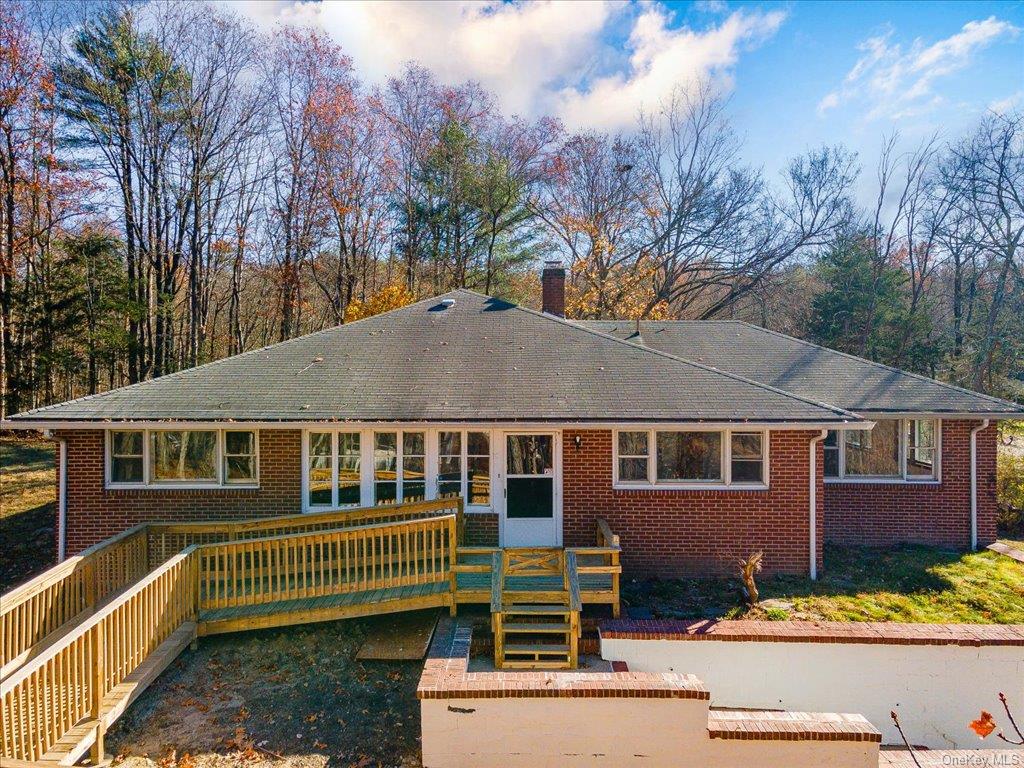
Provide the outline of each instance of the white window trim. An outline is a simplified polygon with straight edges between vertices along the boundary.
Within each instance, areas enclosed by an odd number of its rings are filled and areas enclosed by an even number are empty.
[[[931,485],[940,485],[942,481],[942,445],[943,419],[926,417],[902,417],[897,419],[900,423],[899,429],[900,437],[900,458],[901,476],[872,476],[846,475],[846,447],[845,432],[839,430],[838,439],[839,476],[825,477],[824,482],[828,484],[877,484],[926,486]],[[908,443],[911,421],[929,420],[934,422],[935,444],[935,460],[934,476],[909,475],[907,471]],[[881,416],[877,420],[886,420]]]
[[[430,478],[428,490],[430,494],[429,498],[433,499],[438,497],[439,472],[439,436],[441,432],[458,432],[460,436],[461,455],[460,456],[461,468],[460,495],[464,499],[466,512],[481,513],[491,513],[495,510],[493,505],[494,491],[494,431],[485,428],[477,429],[455,427],[457,428],[431,430],[432,436],[430,451],[433,463],[428,462],[428,470]],[[487,434],[489,450],[488,459],[491,498],[493,502],[489,505],[469,504],[469,469],[468,460],[470,456],[468,451],[469,445],[468,436],[470,432]],[[483,454],[471,454],[476,459]]]
[[[367,459],[365,431],[356,429],[323,428],[303,430],[302,434],[301,457],[302,472],[301,485],[303,512],[319,512],[354,508],[365,506],[366,464]],[[309,477],[310,461],[309,444],[310,434],[329,433],[331,446],[330,460],[331,476],[331,500],[329,504],[317,505],[309,504]],[[339,457],[339,438],[340,434],[358,434],[360,441],[360,501],[353,504],[339,505],[338,500]]]
[[[430,447],[427,434],[429,430],[414,428],[395,428],[374,429],[371,433],[371,476],[372,480],[371,491],[371,504],[376,505],[375,490],[376,492],[375,443],[376,434],[387,434],[391,433],[396,435],[396,477],[394,481],[396,488],[396,500],[384,504],[395,504],[404,503],[404,487],[405,483],[404,460],[405,456],[404,447],[404,434],[409,433],[423,433],[424,452],[422,456],[424,461],[424,499],[428,500],[436,496],[436,470],[434,474],[435,480],[435,491],[432,497],[428,475],[427,458],[430,454]],[[411,454],[416,457],[422,454]],[[379,482],[393,482],[383,480]]]
[[[468,468],[468,443],[466,432],[483,432],[488,435],[490,450],[491,505],[465,505],[464,509],[467,514],[495,514],[494,491],[496,486],[495,453],[495,430],[487,426],[479,427],[458,425],[449,427],[445,425],[435,428],[401,426],[366,428],[309,427],[302,430],[301,462],[302,468],[302,513],[320,512],[353,508],[357,506],[369,507],[375,505],[374,434],[392,432],[398,434],[398,447],[397,458],[400,468],[403,455],[402,436],[404,432],[425,432],[425,500],[434,500],[438,498],[438,462],[439,432],[457,431],[462,433],[462,452],[463,470]],[[332,505],[309,505],[309,437],[310,433],[332,433]],[[338,453],[338,436],[342,433],[356,433],[360,434],[361,480],[361,504],[338,506],[337,501]],[[466,484],[468,480],[468,471],[464,471],[462,498],[466,498]]]
[[[184,425],[179,427],[139,428],[128,425],[104,429],[104,489],[109,490],[130,490],[134,489],[157,490],[220,489],[251,490],[260,488],[260,448],[259,429],[246,427],[242,425],[214,429]],[[181,432],[183,431],[212,431],[217,433],[216,458],[217,478],[210,480],[155,480],[151,479],[150,460],[151,435],[158,432]],[[113,432],[143,432],[143,480],[139,482],[116,482],[112,480],[112,436]],[[255,439],[255,479],[248,481],[228,481],[225,476],[224,460],[225,450],[225,432],[244,432],[253,431]]]
[[[700,425],[683,427],[642,429],[619,428],[612,431],[612,458],[613,488],[617,490],[703,490],[758,491],[768,490],[770,486],[769,466],[770,432],[764,429],[752,428],[725,429]],[[657,481],[657,455],[656,432],[692,432],[716,432],[721,434],[721,456],[722,476],[721,480],[693,481]],[[731,437],[733,433],[756,433],[761,435],[762,443],[763,482],[731,482]],[[619,480],[618,432],[648,432],[648,478],[643,481]]]

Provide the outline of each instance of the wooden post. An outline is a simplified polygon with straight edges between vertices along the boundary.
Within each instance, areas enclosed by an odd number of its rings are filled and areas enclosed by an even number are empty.
[[[612,606],[613,618],[619,618],[621,609],[620,604],[620,573],[617,571],[612,574],[612,585],[614,600]],[[611,564],[615,566],[619,566],[620,560],[619,551],[614,551],[611,557]]]
[[[198,625],[200,612],[201,589],[200,578],[200,553],[199,549],[193,549],[183,570],[186,580],[187,597],[192,618]],[[198,648],[198,633],[190,644],[190,650],[195,652]]]
[[[457,602],[456,598],[457,588],[457,574],[455,568],[457,564],[457,553],[458,545],[461,543],[459,529],[462,512],[461,498],[460,500],[457,515],[453,525],[450,525],[448,531],[448,549],[449,555],[448,560],[450,584],[450,616],[454,618],[457,614]]]
[[[103,720],[102,703],[105,694],[106,676],[106,658],[103,627],[103,622],[98,622],[93,628],[91,633],[92,639],[93,657],[91,709],[90,714],[95,723],[96,733],[95,740],[91,749],[90,758],[93,765],[100,765],[104,759],[104,751],[105,724]]]
[[[84,572],[83,578],[85,589],[85,597],[86,609],[91,611],[95,608],[97,601],[98,593],[97,578],[97,570],[95,566],[95,557],[89,557],[83,565]]]

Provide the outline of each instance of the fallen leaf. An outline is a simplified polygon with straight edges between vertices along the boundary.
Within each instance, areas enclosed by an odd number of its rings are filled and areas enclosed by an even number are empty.
[[[990,735],[995,730],[996,725],[992,715],[986,711],[982,711],[980,717],[976,720],[972,721],[969,726],[979,737],[983,739]]]

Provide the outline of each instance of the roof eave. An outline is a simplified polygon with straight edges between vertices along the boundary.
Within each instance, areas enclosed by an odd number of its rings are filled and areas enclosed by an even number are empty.
[[[624,425],[636,428],[655,427],[710,427],[787,430],[837,429],[842,430],[871,428],[874,423],[866,418],[805,419],[632,419],[619,417],[597,418],[571,418],[567,417],[533,418],[480,419],[392,419],[370,420],[316,419],[236,419],[144,418],[92,418],[68,419],[14,418],[0,422],[0,430],[74,430],[101,429],[129,425],[141,428],[157,428],[175,424],[185,424],[195,428],[224,428],[232,425],[263,429],[295,429],[331,426],[335,427],[370,428],[386,425],[422,426],[427,429],[438,425],[453,426],[484,426],[525,428],[533,425],[550,428],[561,425],[574,428],[606,428]]]

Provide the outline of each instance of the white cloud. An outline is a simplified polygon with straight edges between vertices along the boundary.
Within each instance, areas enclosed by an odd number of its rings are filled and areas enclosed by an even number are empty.
[[[942,104],[944,99],[933,90],[937,80],[967,67],[975,53],[1002,38],[1017,36],[1019,29],[992,16],[987,19],[967,22],[957,33],[929,45],[917,38],[905,52],[901,43],[892,43],[893,31],[864,40],[858,47],[862,54],[845,78],[843,84],[823,97],[817,106],[820,115],[844,103],[859,102],[866,106],[868,120],[883,117],[898,119],[927,112]]]
[[[694,10],[702,13],[717,14],[726,12],[728,9],[727,3],[723,0],[697,0],[694,4]]]
[[[998,114],[1006,114],[1018,108],[1024,101],[1024,90],[1020,90],[1005,98],[993,102],[988,105],[988,109]]]
[[[650,5],[636,18],[627,44],[631,53],[626,71],[595,79],[583,87],[568,87],[559,94],[558,112],[569,125],[615,128],[633,120],[640,109],[654,107],[668,96],[677,84],[691,85],[704,78],[715,77],[727,87],[731,81],[731,69],[736,63],[743,46],[757,44],[775,33],[786,16],[782,13],[734,12],[719,24],[702,31],[696,31],[686,27],[670,28],[671,15],[659,6]]]
[[[658,3],[644,2],[639,9],[608,0],[580,2],[517,2],[454,0],[433,3],[353,1],[313,3],[302,0],[280,0],[265,3],[249,0],[230,6],[266,27],[278,22],[317,26],[334,38],[351,58],[361,79],[379,84],[412,59],[422,64],[447,84],[475,79],[495,94],[505,112],[525,115],[556,114],[572,128],[620,127],[632,121],[641,105],[653,105],[670,93],[674,85],[712,76],[726,84],[743,47],[753,45],[773,34],[784,19],[784,13],[735,12],[704,30],[671,27],[672,15]],[[625,57],[607,38],[628,28],[628,42]]]

